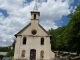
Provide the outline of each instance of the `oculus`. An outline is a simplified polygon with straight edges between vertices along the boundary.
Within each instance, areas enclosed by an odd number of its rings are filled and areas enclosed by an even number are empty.
[[[34,36],[37,32],[36,30],[32,30],[31,32]]]

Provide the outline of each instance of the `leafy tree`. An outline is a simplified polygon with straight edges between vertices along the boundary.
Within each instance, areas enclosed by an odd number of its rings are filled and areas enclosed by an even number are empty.
[[[0,52],[9,52],[10,50],[10,46],[6,47],[0,47]]]
[[[15,56],[14,55],[14,51],[16,40],[13,41],[15,42],[13,42],[11,47],[13,47],[13,49],[8,52],[6,56],[9,57]]]
[[[15,45],[16,41],[15,39],[14,42],[12,43],[13,51],[15,49]]]
[[[59,27],[58,29],[50,29],[48,32],[52,35],[53,39],[51,41],[51,46],[52,50],[60,50],[61,49],[61,45],[60,41],[61,43],[60,37],[62,33],[66,27],[67,26],[61,26],[63,27]]]
[[[10,50],[7,54],[7,55],[5,56],[10,57],[14,56],[14,50]]]
[[[76,8],[74,13],[69,14],[68,17],[70,17],[70,20],[67,26],[59,27],[60,28],[53,30],[55,29],[50,29],[49,32],[53,37],[54,39],[51,40],[52,49],[59,50],[67,51],[76,52],[79,54],[80,52],[80,5],[78,6],[76,7],[78,8]]]
[[[67,15],[70,17],[70,21],[67,26],[65,30],[64,31],[61,36],[63,36],[62,39],[67,47],[67,50],[70,51],[80,53],[80,6],[76,6],[78,7],[76,8],[74,13]]]

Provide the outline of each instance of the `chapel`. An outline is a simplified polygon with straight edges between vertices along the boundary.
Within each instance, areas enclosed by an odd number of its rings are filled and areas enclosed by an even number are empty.
[[[35,3],[35,5],[33,9],[33,11],[31,11],[31,22],[16,34],[15,35],[16,39],[15,48],[14,55],[14,59],[17,60],[17,59],[19,60],[23,59],[22,60],[24,59],[33,60],[39,60],[37,59],[41,60],[45,60],[45,59],[49,60],[53,59],[55,55],[54,52],[51,51],[51,47],[50,38],[51,36],[39,23],[40,12],[39,12],[37,7],[37,3]],[[44,22],[45,24],[45,21]]]

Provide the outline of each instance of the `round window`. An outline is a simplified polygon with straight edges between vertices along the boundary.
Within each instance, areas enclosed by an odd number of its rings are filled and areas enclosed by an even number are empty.
[[[32,30],[32,34],[34,35],[38,32],[36,30]]]

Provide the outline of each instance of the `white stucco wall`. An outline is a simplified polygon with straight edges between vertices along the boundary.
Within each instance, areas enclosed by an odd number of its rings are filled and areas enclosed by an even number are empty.
[[[14,58],[16,59],[20,58],[19,59],[23,58],[21,56],[22,50],[23,50],[27,51],[25,52],[25,56],[24,59],[30,59],[30,51],[31,49],[35,49],[36,51],[36,59],[40,59],[40,53],[43,49],[44,53],[44,58],[42,59],[51,59],[55,57],[53,56],[55,56],[53,52],[51,52],[51,48],[50,39],[50,35],[49,35],[39,26],[38,21],[39,20],[31,20],[31,25],[29,26],[17,35],[16,43],[15,48]],[[22,44],[23,40],[23,37],[26,37],[27,38],[26,45],[24,45]],[[44,45],[41,45],[40,41],[41,43],[41,37],[45,38],[44,39]],[[34,35],[30,32],[33,30],[34,30],[34,29],[38,32]],[[32,17],[33,19],[33,14]],[[38,14],[37,17],[38,19]]]
[[[22,35],[22,37],[21,36],[17,37],[17,39],[15,49],[15,53],[14,58],[21,58],[21,54],[22,50],[25,50],[26,51],[25,56],[26,59],[29,59],[30,55],[30,49],[35,49],[36,51],[36,57],[37,55],[36,59],[40,59],[40,53],[43,49],[44,53],[44,59],[50,59],[51,57],[50,58],[51,54],[51,49],[50,38],[48,37],[44,37],[44,45],[42,45],[40,44],[41,38],[42,37],[28,37],[26,36],[27,39],[26,44],[27,45],[23,45],[22,43],[23,39],[22,41],[23,37]]]

